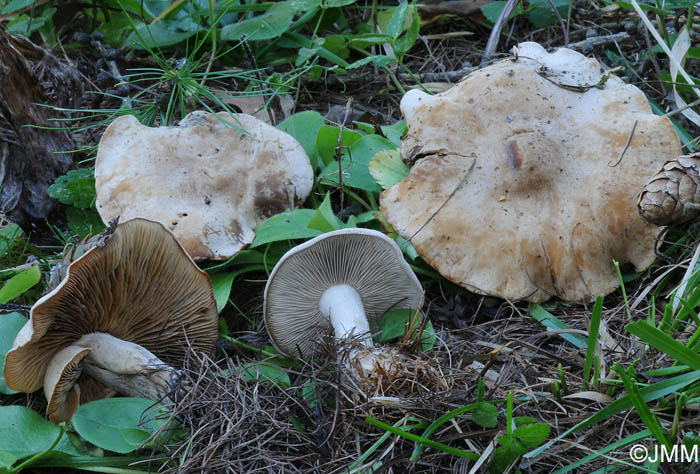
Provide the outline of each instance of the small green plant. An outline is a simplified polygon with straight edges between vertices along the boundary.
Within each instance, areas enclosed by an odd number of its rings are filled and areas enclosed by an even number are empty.
[[[508,396],[506,416],[506,434],[499,436],[498,441],[499,446],[495,451],[494,457],[489,469],[490,472],[498,474],[505,472],[511,464],[517,461],[520,456],[528,452],[528,450],[541,444],[549,437],[550,426],[542,423],[537,423],[535,419],[530,417],[513,417],[513,396],[511,391]]]

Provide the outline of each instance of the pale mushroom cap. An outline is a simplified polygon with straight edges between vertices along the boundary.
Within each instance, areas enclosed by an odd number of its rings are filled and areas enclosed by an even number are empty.
[[[119,216],[123,220],[142,217],[160,222],[169,228],[191,256],[196,259],[226,259],[254,240],[254,228],[271,216],[293,208],[306,199],[313,185],[313,170],[304,149],[293,137],[249,115],[238,114],[234,117],[223,113],[216,115],[203,112],[191,112],[178,126],[154,128],[143,126],[131,115],[120,117],[109,126],[100,141],[95,170],[98,212],[105,222]]]
[[[652,114],[643,92],[612,75],[604,81],[599,63],[565,48],[551,54],[535,43],[524,43],[518,47],[519,58],[505,60],[473,72],[454,88],[434,96],[411,90],[400,103],[409,128],[400,148],[404,159],[415,163],[408,178],[381,194],[383,213],[399,234],[410,240],[424,260],[450,280],[477,293],[540,302],[554,295],[574,303],[609,293],[620,285],[612,260],[632,263],[640,271],[654,260],[654,243],[658,228],[643,221],[636,210],[636,194],[665,160],[680,154],[680,143],[669,120]],[[635,132],[626,150],[633,127]]]
[[[6,358],[4,373],[7,384],[16,391],[31,392],[41,388],[47,365],[56,353],[89,333],[104,332],[121,339],[139,344],[169,364],[182,365],[188,347],[209,354],[213,353],[218,334],[216,305],[209,276],[198,268],[170,233],[161,224],[143,219],[135,219],[119,225],[104,245],[94,247],[69,266],[67,275],[55,289],[44,296],[32,307],[29,320],[17,336]]]
[[[92,349],[71,345],[56,353],[47,366],[44,381],[44,392],[48,402],[47,413],[52,423],[69,422],[78,407],[80,399],[80,389],[76,382],[82,373],[82,360],[90,353]]]
[[[401,251],[394,241],[379,231],[355,228],[334,231],[318,236],[288,251],[277,264],[270,275],[265,290],[264,308],[266,327],[273,343],[280,352],[292,356],[306,356],[312,354],[319,337],[328,331],[330,323],[320,312],[319,301],[326,290],[331,286],[345,284],[353,287],[360,295],[368,321],[372,321],[392,309],[416,308],[420,305],[423,291],[419,281],[403,258]]]

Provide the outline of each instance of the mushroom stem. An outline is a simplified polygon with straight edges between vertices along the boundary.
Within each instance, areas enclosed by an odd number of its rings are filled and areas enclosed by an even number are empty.
[[[169,404],[167,396],[177,383],[180,376],[180,372],[168,365],[148,350],[137,344],[122,340],[106,333],[90,333],[80,338],[75,345],[92,349],[91,353],[84,359],[84,372],[106,386],[126,395],[164,401]]]
[[[360,294],[351,286],[343,284],[329,287],[323,294],[319,302],[319,305],[321,314],[329,319],[334,330],[335,336],[338,340],[346,339],[354,335],[359,336],[358,342],[366,347],[372,347],[372,342],[369,325],[365,312],[363,303]]]

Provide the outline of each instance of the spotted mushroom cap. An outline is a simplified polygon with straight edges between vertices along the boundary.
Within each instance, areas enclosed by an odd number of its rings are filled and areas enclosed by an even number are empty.
[[[198,268],[170,232],[159,223],[141,219],[134,219],[117,226],[112,235],[86,252],[68,267],[67,275],[57,287],[37,301],[31,310],[29,320],[19,333],[6,357],[4,375],[8,386],[17,391],[32,392],[42,387],[47,366],[57,353],[88,333],[101,332],[141,345],[172,366],[181,366],[189,346],[203,353],[212,354],[218,334],[216,305],[209,276]],[[89,383],[91,392],[95,390],[94,383]]]
[[[254,228],[271,216],[293,208],[305,200],[313,186],[313,170],[304,149],[293,137],[249,115],[212,114],[199,111],[188,114],[178,126],[153,128],[141,125],[137,119],[130,115],[120,117],[107,128],[100,142],[95,167],[96,203],[99,214],[105,222],[117,217],[123,220],[142,217],[160,222],[167,226],[194,259],[227,259],[254,240]]]
[[[404,259],[401,251],[393,240],[380,232],[368,229],[353,228],[333,231],[319,236],[293,248],[284,255],[271,272],[264,292],[264,311],[266,327],[275,347],[281,352],[290,356],[307,356],[313,353],[320,336],[328,331],[330,321],[320,313],[319,302],[325,291],[331,286],[344,284],[351,286],[360,294],[367,318],[370,322],[390,310],[416,308],[420,305],[423,293],[420,283]]]
[[[433,97],[416,90],[407,93],[400,104],[409,129],[401,144],[402,157],[413,165],[409,177],[382,193],[381,204],[385,216],[400,235],[410,240],[423,259],[450,280],[477,293],[540,302],[554,296],[576,303],[609,293],[620,285],[612,260],[631,263],[640,271],[654,260],[654,242],[659,228],[642,220],[636,209],[636,194],[664,161],[680,154],[680,144],[669,119],[654,115],[642,91],[614,76],[605,75],[599,63],[565,48],[549,54],[535,42],[518,45],[516,56],[472,72],[454,88]]]

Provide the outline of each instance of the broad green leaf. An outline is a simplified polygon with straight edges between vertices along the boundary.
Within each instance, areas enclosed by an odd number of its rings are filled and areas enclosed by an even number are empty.
[[[218,274],[210,275],[218,312],[220,312],[225,306],[228,301],[233,283],[236,273],[220,273]]]
[[[89,442],[103,449],[124,454],[135,450],[165,422],[165,409],[154,401],[142,398],[113,398],[94,401],[80,406],[72,419],[73,426],[79,435]]]
[[[322,203],[318,208],[308,225],[309,228],[325,233],[335,230],[341,229],[345,227],[343,223],[333,212],[330,201],[330,193],[327,193]]]
[[[347,59],[350,53],[347,43],[347,38],[343,35],[331,35],[321,38],[317,39],[318,44],[340,57],[344,59]]]
[[[408,132],[407,125],[404,119],[391,125],[383,125],[380,127],[382,132],[386,138],[399,147],[401,143],[401,137],[405,135]]]
[[[532,424],[527,424],[516,428],[513,434],[516,438],[518,438],[525,447],[530,448],[534,447],[544,442],[550,434],[550,426],[542,423],[534,423]]]
[[[327,125],[323,125],[318,130],[316,145],[323,164],[328,165],[334,161],[338,142],[338,137],[340,133],[340,128]],[[340,146],[344,146],[349,147],[360,139],[363,136],[351,130],[345,129],[344,128]]]
[[[392,37],[386,34],[380,33],[363,33],[365,34],[350,35],[349,38],[350,44],[354,46],[362,49],[370,45],[380,45],[391,42]]]
[[[412,48],[418,36],[420,25],[420,21],[416,6],[411,6],[411,15],[412,21],[405,34],[400,37],[394,44],[394,50],[399,60],[402,60],[403,56]]]
[[[52,9],[54,14],[57,9],[53,8],[44,12],[44,15],[30,18],[28,14],[22,14],[17,16],[6,24],[7,31],[12,34],[18,34],[27,36],[45,26],[45,25],[51,16],[46,16],[47,12],[51,14]]]
[[[83,238],[91,234],[97,234],[106,228],[100,217],[96,212],[89,209],[82,209],[68,205],[66,208],[66,217],[69,229],[74,234],[78,235],[79,238]]]
[[[0,406],[0,451],[0,468],[10,468],[15,462],[38,454],[48,449],[60,434],[60,428],[44,418],[34,411],[26,407],[17,405]],[[70,455],[76,455],[81,454],[73,447],[65,433],[50,453],[64,453]]]
[[[495,1],[481,7],[481,10],[488,22],[492,24],[495,24],[507,2],[499,0],[500,1]],[[519,3],[514,9],[509,18],[511,19],[518,15],[524,13],[521,5],[523,4]]]
[[[328,8],[338,8],[344,6],[350,5],[356,2],[358,0],[326,0],[325,3],[325,7]]]
[[[530,0],[530,7],[531,10],[528,16],[528,20],[537,28],[541,28],[557,23],[557,18],[548,0]],[[569,4],[569,0],[551,0],[562,18],[566,18]]]
[[[497,419],[499,412],[497,408],[492,403],[486,402],[479,402],[472,413],[472,421],[482,427],[487,428],[493,428],[497,426]]]
[[[250,247],[253,248],[267,243],[295,239],[307,239],[321,234],[323,232],[309,228],[308,226],[316,211],[309,209],[298,209],[294,211],[278,214],[263,222],[255,231],[256,236]]]
[[[287,388],[291,386],[291,381],[288,374],[284,370],[279,367],[261,362],[249,362],[251,363],[246,363],[241,366],[242,374],[243,378],[248,382],[252,382],[260,380],[270,382],[277,385],[281,388]]]
[[[15,11],[20,10],[36,2],[38,0],[12,0],[6,4],[0,12],[4,15],[15,12]]]
[[[344,185],[372,192],[380,192],[381,188],[370,174],[369,169],[369,163],[378,151],[394,149],[395,145],[386,139],[377,135],[368,135],[363,137],[349,147],[349,152],[343,150],[341,164]],[[321,172],[321,178],[327,181],[335,184],[339,184],[339,172],[337,163],[331,163]]]
[[[511,435],[503,435],[498,437],[498,443],[501,445],[495,451],[494,459],[489,467],[489,471],[495,474],[502,474],[518,457],[527,452],[527,449],[516,439]]]
[[[370,222],[376,220],[375,211],[366,211],[355,216],[356,218],[356,222],[359,224]]]
[[[418,320],[412,320],[417,312],[413,309],[401,309],[389,311],[376,320],[372,325],[378,325],[380,331],[377,337],[380,343],[385,343],[397,338],[403,337],[407,329],[416,334],[425,317],[421,311],[417,319]],[[427,321],[421,335],[421,350],[426,351],[432,348],[436,339],[435,331],[431,322]],[[413,328],[409,327],[409,323],[413,321]]]
[[[0,228],[0,256],[4,255],[7,252],[15,245],[16,245],[23,235],[21,227],[15,224],[11,224],[4,227]]]
[[[323,124],[323,118],[318,112],[312,111],[305,111],[296,114],[288,118],[278,125],[277,128],[289,134],[297,140],[302,146],[306,152],[314,169],[318,169],[320,165],[319,160],[319,151],[317,145],[317,138],[319,131]]]
[[[244,20],[222,27],[221,34],[222,39],[236,42],[240,41],[242,36],[245,35],[247,41],[256,41],[276,38],[280,36],[289,29],[295,13],[294,7],[287,2],[280,2],[272,5],[267,12],[249,19]]]
[[[320,6],[323,0],[289,0],[289,4],[298,12],[307,12],[312,10]]]
[[[48,194],[51,198],[59,200],[62,204],[75,206],[81,208],[88,208],[93,204],[96,195],[95,190],[95,186],[94,169],[90,168],[71,170],[65,175],[58,177],[52,185],[48,189]]]
[[[2,288],[0,288],[0,303],[6,303],[21,295],[39,282],[41,278],[41,273],[38,265],[33,265],[33,266],[15,275],[6,282]]]
[[[377,153],[369,164],[369,171],[372,176],[383,189],[388,189],[409,176],[410,169],[401,159],[400,153],[398,149],[384,150]]]
[[[19,313],[16,312],[7,314],[0,314],[0,393],[11,394],[18,393],[12,390],[6,385],[3,373],[6,354],[12,347],[15,337],[26,323],[27,319]]]
[[[405,1],[401,3],[394,9],[390,19],[386,27],[386,34],[396,40],[401,34],[405,28],[405,24],[407,19],[410,8],[409,2]]]
[[[309,38],[296,32],[288,31],[284,35],[284,40],[288,40],[293,47],[314,49],[318,56],[336,64],[343,68],[347,68],[348,64],[345,60],[327,49],[319,46],[315,47],[315,43]]]
[[[396,62],[395,58],[389,56],[383,55],[372,55],[356,61],[348,65],[346,69],[350,70],[364,66],[368,64],[376,64],[377,67],[386,67]]]
[[[127,38],[125,45],[128,47],[141,50],[171,46],[179,43],[187,39],[203,29],[194,20],[161,20],[153,24],[138,23],[135,30]]]

